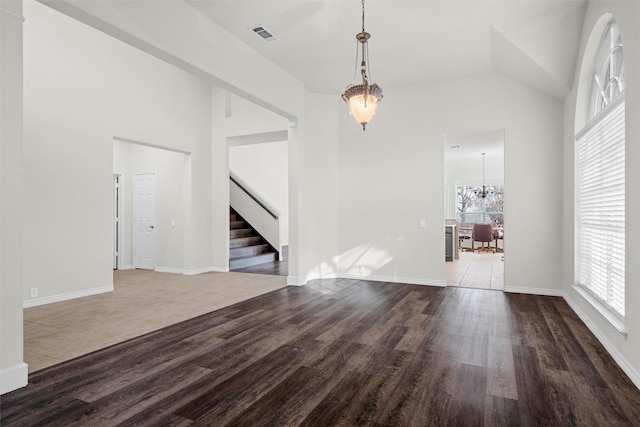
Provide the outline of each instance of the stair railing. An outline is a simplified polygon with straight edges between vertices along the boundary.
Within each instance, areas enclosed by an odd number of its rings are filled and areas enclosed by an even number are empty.
[[[229,173],[230,183],[229,198],[230,206],[252,226],[271,245],[277,250],[281,256],[282,252],[281,243],[281,232],[280,215],[279,211],[247,183],[230,170]]]
[[[247,195],[250,197],[261,207],[275,219],[279,219],[279,213],[277,209],[264,199],[253,189],[245,182],[234,173],[229,170],[230,180],[232,182],[238,187]]]

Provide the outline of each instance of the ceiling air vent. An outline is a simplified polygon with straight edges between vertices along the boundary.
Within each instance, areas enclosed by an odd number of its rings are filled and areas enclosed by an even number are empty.
[[[251,31],[257,35],[262,39],[268,42],[278,41],[278,38],[273,35],[269,30],[262,26],[256,26],[258,27],[254,27],[250,28]]]

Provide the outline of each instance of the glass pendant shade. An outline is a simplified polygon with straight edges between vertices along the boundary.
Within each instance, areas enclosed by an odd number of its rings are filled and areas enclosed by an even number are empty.
[[[382,90],[375,84],[369,87],[365,98],[365,87],[362,85],[349,86],[343,97],[343,98],[349,109],[349,114],[353,116],[356,121],[361,124],[364,130],[367,124],[376,113],[378,104],[382,97]]]

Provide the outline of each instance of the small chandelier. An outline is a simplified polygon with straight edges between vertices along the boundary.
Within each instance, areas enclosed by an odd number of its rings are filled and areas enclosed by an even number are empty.
[[[362,31],[356,35],[356,63],[353,80],[347,87],[345,92],[342,97],[349,109],[349,114],[353,116],[357,122],[361,124],[364,131],[367,124],[375,114],[377,107],[383,96],[381,88],[376,83],[370,84],[369,79],[370,74],[368,64],[369,55],[368,52],[368,40],[371,35],[365,31],[364,19],[365,17],[365,11],[364,0],[362,0]],[[357,72],[359,59],[360,59],[360,72],[362,79],[362,84],[354,84]]]
[[[483,199],[494,194],[494,188],[490,186],[489,187],[485,186],[485,157],[486,153],[481,153],[482,157],[482,188],[477,187],[473,190],[476,197],[480,197]]]

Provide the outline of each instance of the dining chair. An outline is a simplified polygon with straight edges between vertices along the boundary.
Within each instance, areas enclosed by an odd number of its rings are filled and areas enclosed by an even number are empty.
[[[458,224],[457,228],[458,232],[459,247],[461,251],[473,251],[473,226],[468,224],[462,225]],[[471,246],[465,246],[462,244],[466,241],[470,241]]]
[[[491,242],[493,241],[493,225],[490,223],[484,224],[480,224],[476,223],[478,224],[474,224],[473,235],[473,242],[475,247],[475,242],[479,242],[482,244],[477,248],[478,252],[485,251],[494,252],[494,250],[491,246]]]

